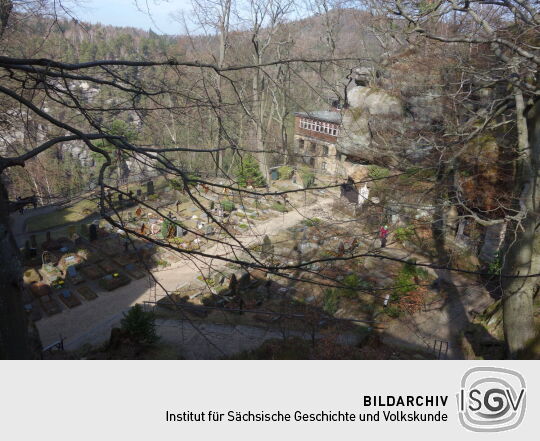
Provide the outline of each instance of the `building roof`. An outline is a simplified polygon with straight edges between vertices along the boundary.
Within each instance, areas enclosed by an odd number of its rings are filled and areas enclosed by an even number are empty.
[[[295,115],[303,117],[315,119],[337,124],[341,124],[342,120],[342,116],[340,112],[332,111],[313,111],[311,112],[296,112]]]

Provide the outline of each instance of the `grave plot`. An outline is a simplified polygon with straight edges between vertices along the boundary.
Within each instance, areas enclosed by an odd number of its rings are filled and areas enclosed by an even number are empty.
[[[120,272],[115,272],[111,274],[108,274],[100,279],[99,282],[100,287],[108,291],[112,291],[122,286],[129,284],[131,280],[128,276]]]
[[[127,265],[134,263],[137,259],[137,256],[132,253],[127,253],[129,254],[123,254],[112,259],[113,262],[119,266],[124,267]]]
[[[68,266],[66,272],[66,277],[72,284],[76,285],[84,282],[84,278],[79,273],[75,266]]]
[[[127,275],[132,278],[136,280],[138,280],[144,278],[148,274],[147,272],[142,266],[131,263],[132,264],[125,265],[123,268]]]
[[[25,312],[30,319],[35,322],[41,319],[43,314],[39,305],[39,301],[33,297],[28,289],[22,289],[22,300],[24,307]]]
[[[101,262],[97,265],[104,271],[105,274],[112,273],[116,271],[117,267],[111,260],[105,260]]]
[[[106,274],[101,267],[99,267],[96,263],[92,265],[85,266],[80,270],[82,275],[87,279],[92,280],[96,280],[102,277]]]
[[[51,316],[57,314],[61,312],[61,309],[56,300],[54,300],[50,295],[47,295],[40,297],[39,301],[42,308],[48,316]]]
[[[40,305],[47,315],[49,316],[60,313],[61,309],[56,301],[52,298],[52,290],[50,286],[42,282],[38,282],[30,285],[30,290],[36,299],[39,301]]]
[[[102,240],[94,244],[97,249],[107,257],[115,257],[121,255],[124,251],[124,247],[122,242],[118,240],[114,240],[108,239],[110,240]]]
[[[78,294],[86,300],[89,301],[96,299],[98,297],[96,293],[87,285],[83,285],[76,288],[77,295]]]
[[[81,301],[74,295],[70,289],[63,289],[59,292],[58,296],[61,301],[69,308],[73,308],[77,306],[81,305]]]

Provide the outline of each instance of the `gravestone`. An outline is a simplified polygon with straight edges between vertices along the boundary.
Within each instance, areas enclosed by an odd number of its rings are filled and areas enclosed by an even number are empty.
[[[24,253],[25,257],[30,257],[30,244],[29,240],[26,240],[25,242],[25,246]]]
[[[147,185],[147,195],[153,195],[155,191],[154,186],[154,182],[152,181],[148,181],[146,185]]]
[[[140,188],[136,190],[136,195],[139,200],[142,196],[142,188],[141,190]]]
[[[176,225],[176,237],[183,237],[186,233],[186,232],[180,225]]]
[[[268,235],[265,235],[263,240],[261,252],[261,256],[264,260],[265,259],[269,258],[274,252],[274,247]]]
[[[97,231],[97,227],[95,224],[91,224],[89,228],[89,240],[92,241],[98,240],[97,239],[98,236]]]

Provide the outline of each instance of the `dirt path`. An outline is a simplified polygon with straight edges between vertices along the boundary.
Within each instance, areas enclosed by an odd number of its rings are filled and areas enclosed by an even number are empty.
[[[111,292],[100,292],[98,298],[90,302],[85,302],[80,306],[63,312],[54,316],[44,318],[36,323],[44,347],[59,339],[60,333],[66,340],[66,349],[75,349],[87,343],[95,344],[105,340],[109,335],[112,328],[118,325],[125,311],[135,304],[154,299],[147,278],[135,280],[129,284]],[[163,288],[157,285],[155,295],[157,301],[165,295],[165,290],[173,291],[181,287],[197,281],[196,277],[209,268],[216,270],[223,269],[227,263],[218,259],[201,257],[193,260],[184,259],[166,270],[154,273],[158,282]],[[237,237],[244,246],[248,247],[261,242],[265,234],[271,236],[281,231],[297,224],[306,217],[312,217],[324,210],[336,199],[332,197],[321,199],[318,203],[299,212],[295,210],[261,223],[252,227],[245,236]],[[234,257],[229,246],[217,244],[204,251],[208,254],[224,257]]]

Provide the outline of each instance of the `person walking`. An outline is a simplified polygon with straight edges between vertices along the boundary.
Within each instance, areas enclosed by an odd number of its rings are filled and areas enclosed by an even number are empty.
[[[388,226],[386,225],[382,226],[381,226],[379,233],[379,235],[381,242],[381,248],[382,248],[386,247],[387,239],[387,237],[389,233]]]

